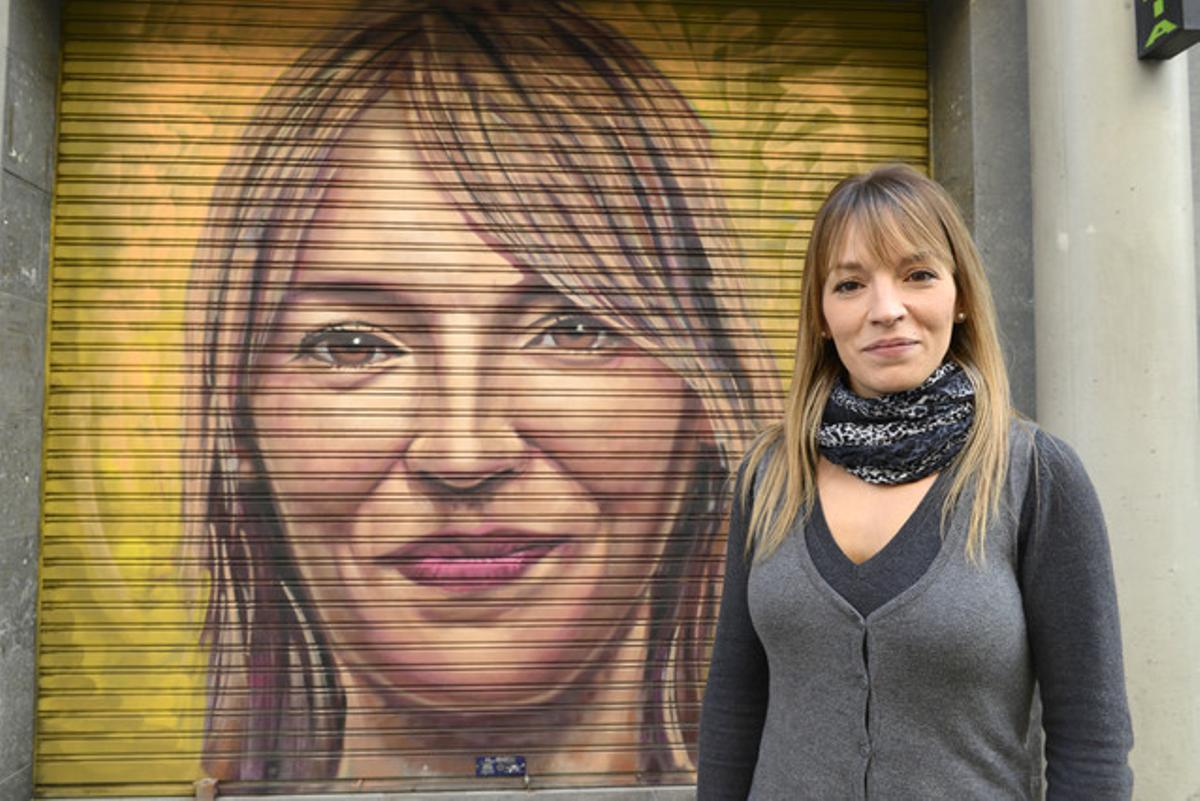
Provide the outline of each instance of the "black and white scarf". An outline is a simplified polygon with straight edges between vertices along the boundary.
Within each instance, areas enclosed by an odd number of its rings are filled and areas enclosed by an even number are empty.
[[[966,373],[954,362],[945,362],[916,388],[875,398],[862,398],[847,388],[840,378],[835,385],[825,408],[817,439],[818,448],[823,456],[868,483],[889,485],[912,482],[944,468],[952,461],[966,441],[974,416],[974,389]]]

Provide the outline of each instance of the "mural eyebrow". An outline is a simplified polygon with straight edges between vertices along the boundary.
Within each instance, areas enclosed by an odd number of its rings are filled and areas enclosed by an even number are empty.
[[[559,290],[542,280],[534,282],[526,283],[517,287],[512,294],[514,302],[520,305],[528,305],[542,301],[554,301],[564,308],[574,308],[575,304]]]
[[[354,294],[398,293],[403,291],[403,284],[387,283],[371,280],[346,279],[340,280],[297,281],[290,290],[288,294],[309,293]]]
[[[284,297],[283,305],[295,304],[310,308],[314,306],[334,308],[344,307],[349,311],[355,310],[364,313],[402,313],[407,316],[418,315],[423,312],[423,305],[410,296],[405,286],[400,284],[369,281],[318,281],[298,283],[289,288]]]

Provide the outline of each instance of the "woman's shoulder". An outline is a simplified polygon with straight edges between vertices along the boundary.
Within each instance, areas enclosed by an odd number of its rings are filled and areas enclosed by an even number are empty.
[[[1029,418],[1016,417],[1010,427],[1010,451],[1015,461],[1024,461],[1032,472],[1033,483],[1044,488],[1054,485],[1060,489],[1074,487],[1090,489],[1092,485],[1082,460],[1073,446],[1064,439],[1046,430]]]

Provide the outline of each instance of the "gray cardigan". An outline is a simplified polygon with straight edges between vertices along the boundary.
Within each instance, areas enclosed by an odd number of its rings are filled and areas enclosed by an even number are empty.
[[[1045,707],[1048,801],[1128,799],[1133,782],[1125,760],[1131,743],[1111,566],[1096,496],[1076,456],[1061,442],[1023,423],[1013,428],[1009,470],[1000,517],[989,529],[983,565],[968,563],[964,547],[970,496],[960,500],[934,562],[917,581],[864,618],[826,583],[811,560],[800,525],[771,556],[748,567],[742,553],[745,515],[735,509],[731,526],[725,590],[701,723],[698,801],[778,801],[1032,799],[1037,782],[1030,744],[1030,708],[1036,678]]]

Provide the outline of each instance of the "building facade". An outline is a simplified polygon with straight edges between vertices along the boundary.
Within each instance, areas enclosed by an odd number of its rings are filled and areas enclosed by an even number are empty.
[[[1136,61],[1132,9],[1072,3],[901,2],[749,4],[580,3],[579,7],[441,3],[444,13],[420,15],[411,4],[44,3],[2,2],[4,154],[0,385],[0,797],[158,795],[254,791],[391,792],[403,797],[685,798],[720,549],[720,476],[780,397],[805,234],[817,202],[839,176],[884,161],[908,161],[936,176],[962,205],[990,272],[1018,408],[1079,448],[1109,517],[1123,621],[1138,799],[1188,799],[1200,790],[1200,630],[1185,623],[1199,610],[1197,285],[1188,55],[1160,63]],[[466,539],[486,529],[495,545],[448,554],[421,542]],[[391,466],[387,448],[403,448],[406,474]]]

